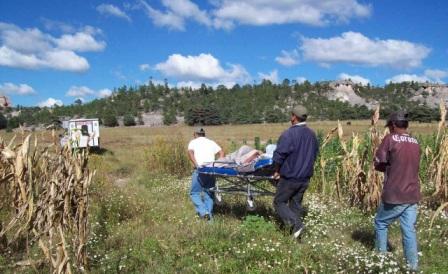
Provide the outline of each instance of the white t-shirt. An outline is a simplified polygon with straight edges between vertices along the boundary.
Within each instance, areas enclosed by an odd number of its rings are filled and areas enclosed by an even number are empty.
[[[205,164],[206,163],[212,162],[215,160],[215,156],[221,149],[221,147],[213,141],[204,137],[199,137],[194,139],[190,142],[188,146],[188,150],[192,150],[194,153],[194,157],[196,161],[196,163],[200,166]]]

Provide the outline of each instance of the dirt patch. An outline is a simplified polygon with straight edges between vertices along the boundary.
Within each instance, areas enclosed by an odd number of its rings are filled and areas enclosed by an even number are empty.
[[[114,183],[117,187],[121,188],[125,187],[130,180],[129,178],[118,178],[118,179],[114,181]]]

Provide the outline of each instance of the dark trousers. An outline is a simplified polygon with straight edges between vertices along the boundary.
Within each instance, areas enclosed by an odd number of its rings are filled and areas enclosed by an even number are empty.
[[[301,220],[303,212],[302,204],[303,197],[305,192],[308,187],[308,182],[296,182],[281,178],[277,186],[277,190],[274,199],[274,207],[277,213],[282,220],[285,225],[290,227],[297,228],[301,227],[303,224]]]

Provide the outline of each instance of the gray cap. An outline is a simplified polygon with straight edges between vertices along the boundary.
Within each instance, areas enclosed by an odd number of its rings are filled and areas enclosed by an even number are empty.
[[[391,125],[393,122],[400,121],[408,121],[408,113],[404,111],[398,111],[390,114],[387,120],[386,125],[387,126]]]
[[[196,127],[194,133],[203,134],[205,134],[205,130],[203,128],[199,127],[197,129]]]
[[[298,117],[300,117],[307,116],[308,112],[306,108],[305,107],[301,105],[298,105],[294,107],[291,111],[291,113]]]

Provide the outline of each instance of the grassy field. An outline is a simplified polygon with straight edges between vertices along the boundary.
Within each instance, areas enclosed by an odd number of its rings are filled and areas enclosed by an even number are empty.
[[[301,242],[297,243],[281,228],[272,207],[272,197],[257,198],[257,211],[247,212],[244,197],[224,196],[224,204],[216,207],[214,223],[208,223],[197,218],[189,198],[190,177],[166,175],[154,171],[151,161],[155,146],[166,139],[176,140],[180,150],[185,149],[187,141],[192,138],[192,128],[184,126],[154,128],[101,128],[101,142],[104,149],[98,154],[91,154],[90,166],[98,171],[90,192],[92,203],[90,213],[91,235],[88,248],[91,273],[348,273],[404,273],[400,231],[397,223],[393,225],[390,234],[390,243],[394,251],[386,256],[381,256],[373,251],[373,212],[368,213],[312,191],[306,193],[304,203],[307,209],[305,220],[307,230]],[[448,268],[448,239],[447,220],[438,217],[433,227],[428,227],[434,210],[422,206],[420,210],[418,229],[420,249],[421,270],[425,273],[448,273]],[[250,125],[205,127],[208,136],[221,144],[227,151],[246,142],[251,144],[257,136],[262,143],[277,139],[280,133],[288,127],[287,123],[271,125]],[[344,125],[345,136],[349,136],[353,132],[364,132],[368,127],[369,121],[355,121],[349,126]],[[415,124],[410,130],[416,134],[432,133],[437,128],[437,124]],[[310,122],[310,126],[325,133],[337,125],[333,122]],[[50,133],[35,133],[42,139],[51,142]],[[1,132],[2,136],[10,138],[12,134]],[[0,265],[5,262],[6,258],[0,256]]]
[[[176,138],[185,143],[192,137],[192,127],[160,127],[162,128],[106,129],[102,131],[102,142],[108,151],[102,155],[94,155],[93,165],[99,170],[98,184],[100,193],[93,214],[96,219],[92,220],[94,235],[92,246],[93,271],[114,271],[171,273],[175,272],[198,273],[240,272],[255,273],[293,273],[310,272],[323,273],[346,272],[376,273],[381,272],[404,273],[402,266],[402,251],[399,227],[396,223],[392,228],[390,240],[395,252],[384,258],[373,252],[373,213],[367,214],[311,192],[307,193],[304,201],[309,211],[305,221],[308,227],[307,233],[299,244],[290,239],[289,235],[281,230],[272,208],[272,197],[257,199],[258,208],[255,212],[247,213],[244,197],[224,197],[225,204],[216,208],[216,217],[213,224],[208,224],[196,218],[188,193],[190,179],[153,174],[148,166],[148,154],[154,141],[160,138]],[[422,270],[426,273],[445,273],[448,269],[448,264],[444,259],[448,246],[447,222],[441,220],[429,231],[429,219],[434,211],[422,208],[418,224],[420,242]],[[233,143],[239,145],[245,141],[252,142],[257,135],[263,141],[276,138],[289,124],[251,125],[206,127],[207,134],[229,150]],[[343,126],[347,135],[365,130],[369,126],[369,121],[353,122],[351,126]],[[418,124],[410,129],[418,134],[434,132],[436,124]],[[326,132],[336,125],[332,122],[310,123],[314,129]]]
[[[129,134],[130,128],[108,128],[102,129],[102,141],[107,148],[111,142],[115,143],[118,141],[131,142],[134,144],[147,144],[157,137],[165,138],[167,136],[180,136],[185,141],[192,139],[193,128],[186,126],[170,126],[168,127],[157,127],[153,128],[143,127],[138,127],[132,128],[132,134]],[[255,137],[259,137],[263,140],[273,139],[274,141],[289,125],[289,123],[281,124],[266,124],[244,125],[234,125],[212,126],[204,127],[209,137],[218,142],[224,145],[232,141],[241,143],[245,140],[252,142]],[[350,121],[348,126],[346,121],[341,121],[346,136],[351,136],[352,133],[356,132],[358,133],[363,132],[370,126],[370,121],[364,120],[359,121]],[[410,130],[412,134],[426,134],[433,132],[437,129],[437,123],[416,123],[411,125]],[[316,131],[321,131],[326,133],[337,126],[337,123],[333,121],[320,121],[318,122],[309,122],[308,125]],[[379,121],[380,125],[386,124],[384,121]]]

